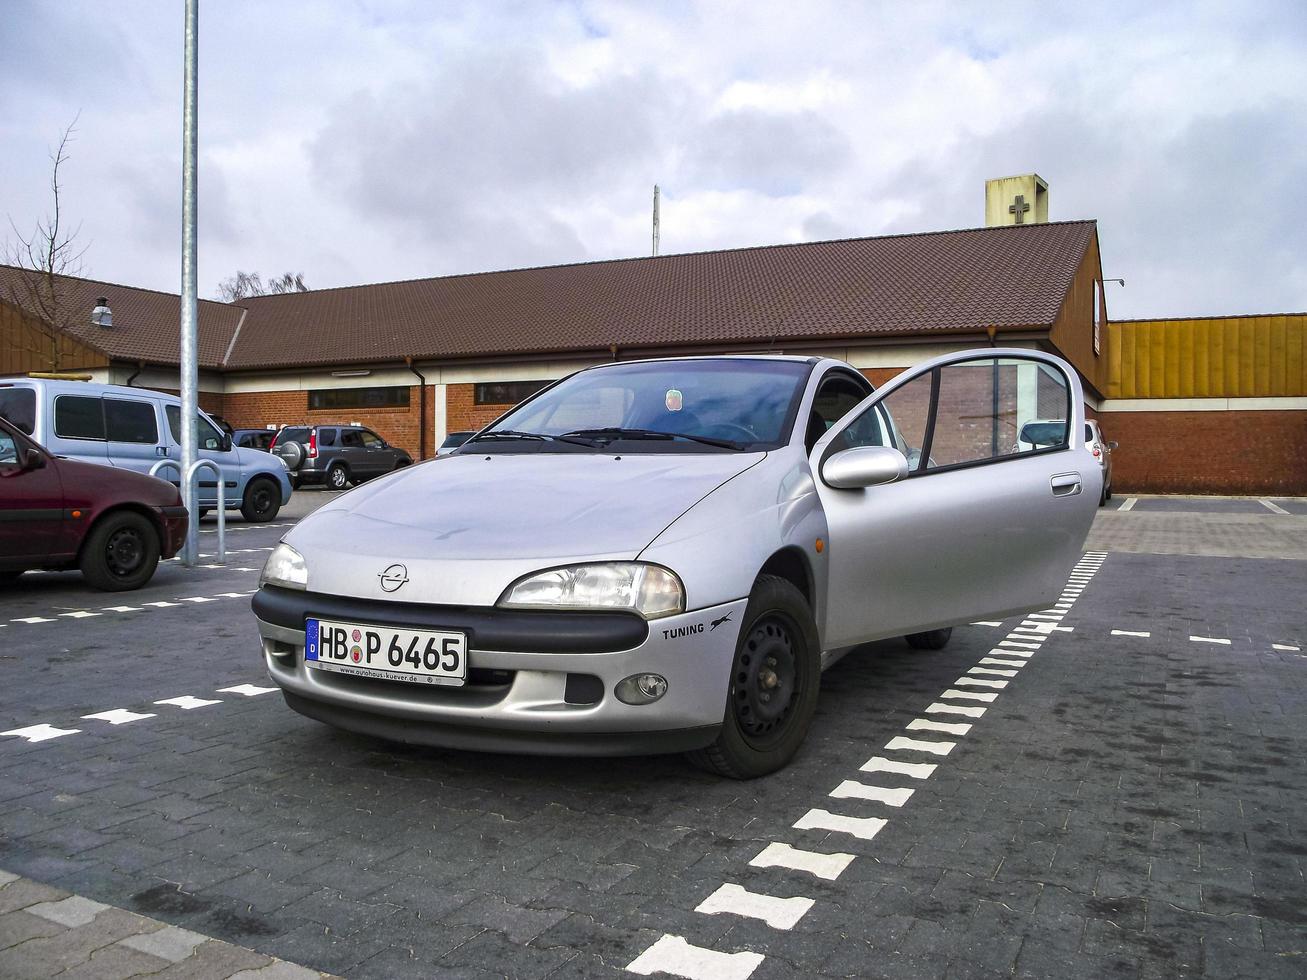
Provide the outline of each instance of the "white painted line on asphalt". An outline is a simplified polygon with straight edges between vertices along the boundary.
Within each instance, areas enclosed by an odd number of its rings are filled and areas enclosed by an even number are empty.
[[[142,607],[126,606],[112,606],[110,607],[103,607],[103,611],[121,613],[142,611]]]
[[[643,975],[650,975],[661,972],[694,980],[747,980],[765,958],[762,954],[747,951],[724,953],[692,945],[680,936],[664,935],[626,967],[627,971]]]
[[[180,696],[171,698],[154,701],[155,705],[172,705],[187,710],[191,710],[210,705],[224,703],[219,699],[202,699],[191,696]]]
[[[1301,647],[1297,645],[1279,644],[1272,643],[1271,645],[1273,649],[1280,651],[1291,652],[1297,652],[1301,650]]]
[[[1263,499],[1259,500],[1259,502],[1272,512],[1281,515],[1290,516],[1290,512],[1269,500]]]
[[[946,741],[925,741],[897,735],[886,744],[885,749],[891,751],[902,750],[926,752],[942,756],[948,754],[957,743]]]
[[[1126,499],[1117,510],[1119,512],[1125,512],[1133,509],[1137,502],[1137,498],[1130,497]]]
[[[939,722],[926,719],[915,719],[906,726],[906,730],[915,731],[930,731],[956,735],[965,735],[971,730],[972,725],[968,723]]]
[[[843,853],[824,854],[794,847],[786,843],[772,842],[749,862],[750,866],[759,867],[776,867],[805,872],[826,880],[836,880],[854,859],[854,855]]]
[[[988,652],[988,656],[1013,657],[1029,659],[1039,650],[1038,646],[1032,647],[1022,644],[1013,644],[1009,646],[1003,646],[1009,641],[1001,641],[1001,644]]]
[[[13,736],[23,738],[30,742],[35,743],[77,733],[81,730],[74,729],[60,729],[48,724],[40,724],[22,728],[0,732],[0,736]]]
[[[126,724],[157,716],[151,713],[137,713],[122,708],[80,716],[84,719],[104,721],[112,725]]]
[[[774,929],[791,930],[815,903],[812,899],[802,897],[780,898],[753,892],[733,883],[725,883],[699,905],[694,911],[710,915],[727,913],[762,920]]]
[[[906,788],[891,788],[867,785],[853,780],[843,780],[829,795],[834,799],[858,799],[882,803],[895,807],[902,807],[912,795],[915,790]]]
[[[216,594],[220,597],[227,598],[243,598],[253,593],[247,592],[228,592]]]
[[[1016,677],[1017,670],[1009,670],[978,667],[974,667],[969,669],[968,673],[975,675],[989,675],[1007,677]]]
[[[941,697],[946,698],[964,699],[981,701],[991,703],[996,700],[998,695],[994,693],[982,692],[961,691],[954,689],[948,689],[942,693]]]
[[[29,624],[33,624],[54,622],[54,619],[46,618],[36,616],[34,617],[29,617],[12,619],[11,622]]]
[[[979,718],[985,713],[986,708],[976,706],[956,705],[937,702],[926,707],[925,712],[929,714],[945,714],[958,715],[966,717]]]
[[[1111,636],[1125,636],[1141,638],[1147,638],[1151,637],[1151,631],[1135,631],[1112,629]]]
[[[994,621],[979,621],[969,624],[975,626],[1000,627],[1002,626],[1002,622]]]
[[[184,602],[199,603],[204,603],[216,601],[218,600],[214,598],[199,596],[192,597],[182,597],[180,601]]]
[[[80,610],[72,612],[57,614],[61,617],[76,619],[80,619],[97,617],[103,614],[96,612],[91,612],[84,610]]]
[[[156,608],[165,608],[178,606],[179,603],[164,601],[155,601],[153,602],[149,602],[143,603],[144,606]]]
[[[862,772],[884,772],[908,776],[915,779],[927,779],[935,770],[938,765],[927,763],[907,763],[880,757],[874,757],[860,767]]]
[[[853,817],[831,813],[823,809],[812,809],[792,825],[796,829],[805,830],[809,829],[845,833],[863,840],[871,840],[888,823],[886,819],[874,817]]]
[[[1018,668],[1024,666],[1026,662],[1017,660],[1003,659],[992,657],[983,657],[977,663],[984,665],[991,665],[1005,667],[1014,667]]]
[[[1000,640],[998,646],[1005,646],[1011,648],[1035,651],[1039,649],[1042,645],[1042,640],[1037,642],[1026,642],[1008,639]],[[1033,636],[1026,639],[1034,640]]]
[[[1188,639],[1192,642],[1217,644],[1222,645],[1231,645],[1230,639],[1190,635]]]
[[[261,687],[250,684],[241,684],[235,686],[219,689],[217,693],[233,693],[251,697],[274,692],[279,689]]]
[[[1063,620],[1065,614],[1061,613],[1054,613],[1038,612],[1034,613],[1028,614],[1027,618],[1032,619],[1047,619],[1057,621]]]
[[[954,683],[960,686],[979,686],[997,689],[1003,689],[1008,685],[1009,681],[1000,681],[983,678],[963,676],[957,679]],[[978,670],[978,668],[972,668],[972,672]]]
[[[1043,623],[1027,620],[1013,630],[1013,634],[1034,633],[1046,638],[1055,632],[1068,633],[1074,631],[1075,627],[1057,625],[1050,623]]]

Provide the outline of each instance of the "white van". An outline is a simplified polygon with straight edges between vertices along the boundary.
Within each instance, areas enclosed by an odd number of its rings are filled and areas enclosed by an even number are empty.
[[[181,407],[179,397],[147,389],[84,382],[20,377],[0,380],[0,413],[56,456],[148,473],[162,458],[180,462]],[[279,458],[265,452],[232,446],[230,438],[202,411],[194,420],[198,457],[216,462],[223,474],[223,506],[240,509],[246,521],[270,522],[293,494],[288,472]],[[217,506],[217,484],[210,473],[202,470],[198,484],[198,517]],[[180,482],[176,468],[168,467],[158,475],[176,484]]]

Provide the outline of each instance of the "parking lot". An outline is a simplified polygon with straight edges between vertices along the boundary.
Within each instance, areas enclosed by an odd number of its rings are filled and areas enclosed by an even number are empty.
[[[1041,615],[958,628],[946,650],[917,653],[901,642],[876,643],[847,657],[825,674],[815,726],[794,764],[777,775],[747,783],[715,779],[672,757],[589,760],[512,757],[412,748],[333,731],[289,711],[264,674],[249,603],[263,561],[287,526],[331,495],[304,492],[273,525],[229,524],[227,564],[165,565],[143,591],[111,595],[90,591],[76,574],[27,574],[0,604],[0,869],[67,893],[317,971],[351,977],[464,976],[564,977],[667,973],[693,977],[1172,977],[1303,977],[1307,967],[1307,504],[1300,500],[1117,498],[1099,515],[1082,559],[1056,606]],[[0,976],[44,976],[66,946],[14,897],[22,879],[0,887]],[[77,976],[135,975],[146,967],[107,959],[121,935],[107,931],[59,961]],[[226,976],[236,971],[159,956],[163,976]],[[213,552],[213,519],[203,522],[202,551]]]

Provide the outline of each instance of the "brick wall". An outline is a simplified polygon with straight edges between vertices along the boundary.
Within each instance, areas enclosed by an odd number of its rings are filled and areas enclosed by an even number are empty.
[[[469,431],[479,430],[512,407],[512,404],[476,405],[474,394],[475,384],[447,384],[446,389],[446,426],[448,432]]]
[[[415,459],[419,458],[420,409],[419,386],[410,386],[410,406],[391,408],[309,410],[307,390],[228,393],[223,400],[221,413],[234,428],[262,428],[269,424],[342,424],[356,422],[373,430],[387,441],[408,451]],[[431,454],[430,419],[433,389],[428,386],[425,400],[428,414],[427,457]]]
[[[1307,495],[1307,411],[1100,412],[1098,419],[1106,439],[1120,443],[1113,455],[1114,493],[1185,493]]]

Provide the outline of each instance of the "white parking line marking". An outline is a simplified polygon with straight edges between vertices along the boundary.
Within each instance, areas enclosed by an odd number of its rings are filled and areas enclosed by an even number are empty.
[[[1029,614],[1027,618],[1032,619],[1047,619],[1057,621],[1064,619],[1064,613],[1054,613],[1038,612]]]
[[[927,719],[915,719],[906,726],[906,730],[915,731],[931,731],[957,735],[965,735],[971,730],[972,725],[968,723],[951,723],[934,721]]]
[[[61,617],[80,619],[96,617],[103,614],[96,612],[91,612],[83,610],[57,614]]]
[[[155,717],[157,715],[150,713],[138,713],[119,708],[87,715],[80,717],[90,720],[101,720],[115,726]]]
[[[1231,645],[1230,639],[1190,635],[1188,639],[1192,642],[1207,643],[1225,645]]]
[[[223,702],[219,699],[203,699],[190,696],[180,696],[171,698],[154,701],[155,705],[172,705],[186,710],[190,710]]]
[[[1278,644],[1272,643],[1271,645],[1273,649],[1281,651],[1292,652],[1296,652],[1300,651],[1301,647],[1297,645]]]
[[[1074,627],[1057,625],[1052,623],[1044,623],[1026,620],[1019,626],[1014,628],[1013,633],[1035,633],[1045,638],[1056,632],[1070,633],[1074,631]]]
[[[1269,500],[1263,499],[1259,500],[1259,502],[1268,509],[1274,513],[1289,516],[1290,512]]]
[[[976,675],[990,675],[1006,677],[1013,677],[1017,675],[1017,670],[1008,670],[978,667],[974,667],[969,669],[968,673]]]
[[[948,754],[957,743],[945,741],[940,742],[920,740],[897,735],[886,744],[885,749],[893,751],[898,750],[921,751],[943,756]]]
[[[975,626],[1000,627],[1002,626],[1002,622],[994,621],[979,621],[969,624]]]
[[[887,823],[886,819],[874,817],[853,817],[831,813],[823,809],[812,809],[792,825],[796,829],[804,830],[809,829],[830,831],[848,834],[863,840],[872,840]]]
[[[1151,631],[1133,631],[1113,629],[1110,635],[1117,636],[1125,636],[1143,638],[1147,638],[1151,637]]]
[[[862,772],[884,772],[908,776],[915,779],[925,779],[932,775],[937,768],[937,764],[923,763],[907,763],[880,757],[874,757],[860,767]]]
[[[987,655],[992,656],[1026,658],[1031,658],[1038,651],[1039,647],[1030,648],[1025,645],[1014,644],[1010,646],[1005,646],[1001,645],[989,651]],[[1005,644],[1009,641],[1001,641]]]
[[[1043,642],[1025,642],[1008,639],[1000,640],[998,646],[1035,651],[1041,648]],[[1032,637],[1027,639],[1034,639]]]
[[[33,624],[53,622],[56,621],[53,619],[36,616],[34,617],[29,617],[12,619],[11,622],[29,624]]]
[[[143,603],[144,606],[158,608],[165,608],[177,606],[180,604],[179,603],[164,601],[157,601],[153,602],[149,602]]]
[[[218,693],[233,693],[251,697],[274,692],[279,689],[261,687],[250,684],[241,684],[231,687],[218,689]]]
[[[1,732],[0,736],[13,736],[25,739],[29,742],[35,743],[77,733],[82,730],[72,729],[60,729],[48,724],[39,724],[22,728]]]
[[[987,708],[976,706],[956,705],[937,702],[926,707],[925,712],[929,714],[949,714],[975,718],[982,717]]]
[[[229,598],[243,598],[251,593],[246,592],[229,592],[225,593],[216,594],[220,597]]]
[[[1026,661],[1021,661],[988,657],[979,659],[978,663],[984,665],[992,665],[1010,667],[1021,667],[1025,665]]]
[[[112,606],[110,607],[103,607],[103,611],[121,613],[142,611],[142,607],[124,606]]]
[[[828,795],[837,799],[858,799],[882,803],[895,807],[902,807],[913,794],[914,789],[872,786],[852,780],[844,780]]]
[[[969,677],[964,676],[957,679],[954,683],[960,686],[979,686],[1000,689],[1005,688],[1009,682]],[[973,672],[981,668],[972,668]]]
[[[954,689],[948,689],[941,694],[941,698],[949,698],[975,700],[990,703],[996,700],[998,695],[994,693],[982,692],[961,691]]]
[[[727,913],[763,920],[774,929],[789,930],[816,904],[812,899],[802,897],[780,898],[753,892],[733,883],[725,883],[699,905],[694,911],[710,915]]]
[[[195,603],[205,603],[214,601],[218,601],[215,598],[199,596],[193,597],[182,597],[180,601]]]
[[[786,843],[772,842],[749,862],[750,866],[759,867],[777,867],[804,872],[826,880],[835,881],[854,859],[854,855],[839,852],[830,854],[825,854],[793,847]]]
[[[1137,498],[1128,498],[1117,508],[1118,512],[1125,512],[1133,509],[1137,502]]]
[[[762,954],[746,951],[734,953],[724,953],[692,945],[680,936],[664,935],[626,967],[627,971],[643,975],[650,975],[661,972],[694,980],[747,980],[765,958]]]

